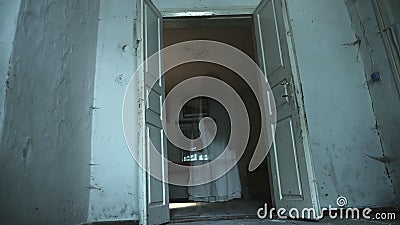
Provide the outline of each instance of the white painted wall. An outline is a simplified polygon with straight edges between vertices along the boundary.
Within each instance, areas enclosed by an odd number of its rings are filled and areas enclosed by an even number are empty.
[[[4,0],[0,2],[0,138],[2,134],[4,119],[4,107],[6,92],[6,82],[8,78],[9,64],[12,51],[12,46],[14,39],[17,22],[18,17],[20,8],[21,0]]]
[[[400,168],[400,141],[399,137],[400,131],[400,95],[398,94],[393,72],[390,65],[383,40],[379,28],[371,1],[355,0],[347,0],[347,5],[353,24],[353,29],[361,41],[360,50],[360,58],[368,81],[367,83],[371,96],[383,147],[383,153],[376,158],[384,162],[390,175],[392,184],[396,191],[398,204],[400,204],[400,171],[397,169]],[[400,1],[391,1],[393,14],[400,17]],[[379,71],[381,75],[382,79],[376,83],[371,80],[370,76],[374,71]]]
[[[22,0],[14,42],[8,86],[6,91],[4,132],[1,138],[0,155],[0,220],[2,224],[75,224],[85,222],[88,214],[90,145],[91,123],[91,106],[93,95],[93,82],[95,69],[98,8],[98,1],[91,0],[67,1],[41,0],[36,1]],[[1,8],[1,18],[8,15],[12,18],[0,22],[13,26],[18,3],[8,4],[6,8]],[[10,48],[10,39],[6,39],[7,55]],[[11,36],[13,28],[9,26],[7,33]]]
[[[139,168],[131,155],[125,142],[122,126],[122,104],[126,87],[136,68],[136,38],[134,30],[136,15],[136,0],[101,0],[97,46],[97,56],[94,103],[92,135],[90,209],[88,221],[134,220],[139,218],[138,195],[138,174]]]
[[[357,46],[342,45],[356,40],[344,1],[320,0],[289,0],[289,11],[292,22],[293,35],[297,53],[300,76],[303,87],[305,105],[311,141],[311,148],[321,206],[325,207],[329,205],[336,206],[336,200],[338,196],[346,196],[350,206],[362,207],[366,206],[370,207],[391,206],[395,205],[392,185],[386,173],[384,164],[371,157],[382,157],[382,149],[375,125],[375,118],[364,72],[363,66],[359,63]]]

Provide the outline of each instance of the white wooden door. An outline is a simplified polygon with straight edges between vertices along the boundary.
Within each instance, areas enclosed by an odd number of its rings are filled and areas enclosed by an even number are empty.
[[[263,0],[253,13],[257,45],[258,60],[260,67],[266,76],[274,95],[277,109],[277,121],[273,144],[270,150],[270,155],[269,159],[272,177],[275,207],[278,208],[282,207],[287,209],[296,208],[301,211],[304,208],[312,208],[316,210],[316,216],[320,216],[320,212],[314,175],[310,152],[309,151],[307,128],[303,106],[301,88],[298,78],[296,60],[291,39],[291,31],[286,9],[286,0]]]
[[[147,185],[142,185],[144,195],[141,204],[143,203],[141,220],[147,225],[167,223],[170,219],[169,210],[169,199],[167,179],[168,170],[165,162],[156,157],[151,157],[150,150],[152,143],[157,151],[167,159],[167,151],[165,137],[161,121],[162,103],[165,97],[165,90],[164,79],[159,79],[162,64],[161,54],[159,60],[155,66],[154,62],[144,64],[143,68],[144,76],[142,80],[142,98],[138,101],[143,101],[141,105],[146,106],[142,109],[145,116],[141,131],[143,154],[145,161],[147,171],[156,168],[157,172],[162,174],[162,180],[156,179],[148,173],[144,174],[142,181]],[[162,16],[150,0],[138,0],[138,20],[137,33],[139,42],[138,51],[138,66],[152,55],[162,49],[163,42],[162,35]],[[148,69],[151,64],[152,68]]]

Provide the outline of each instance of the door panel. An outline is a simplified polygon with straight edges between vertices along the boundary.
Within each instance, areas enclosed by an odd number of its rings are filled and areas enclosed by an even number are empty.
[[[279,177],[284,178],[279,180],[279,184],[280,188],[279,193],[281,199],[286,198],[296,198],[301,200],[303,198],[302,191],[302,187],[300,178],[300,174],[297,157],[297,150],[295,144],[295,140],[293,125],[293,120],[291,116],[289,116],[277,122],[277,128],[275,136],[278,137],[275,142],[277,146],[273,146],[276,151],[275,163],[276,167],[276,171]],[[286,138],[279,138],[284,137]]]
[[[142,105],[145,105],[144,111],[145,115],[145,122],[141,128],[144,132],[143,138],[145,139],[143,147],[145,151],[143,155],[146,157],[146,170],[159,173],[163,179],[159,180],[150,175],[150,173],[146,173],[143,181],[147,185],[143,185],[144,193],[146,193],[146,198],[142,201],[145,206],[142,210],[141,220],[146,224],[160,224],[168,222],[170,218],[169,211],[169,202],[167,178],[168,171],[164,160],[151,157],[150,150],[152,144],[159,153],[167,159],[167,151],[164,133],[161,121],[162,103],[165,97],[165,90],[164,79],[159,79],[161,68],[161,55],[156,65],[153,61],[144,65],[143,87],[144,87],[143,93],[145,101]],[[139,24],[137,32],[138,38],[141,42],[138,47],[138,66],[155,53],[161,50],[163,41],[162,38],[162,17],[150,0],[140,0],[138,3],[138,14]]]
[[[272,88],[277,109],[277,118],[276,131],[270,153],[270,163],[274,193],[275,208],[285,207],[288,211],[291,208],[296,208],[301,211],[304,208],[314,208],[316,213],[314,218],[318,217],[320,213],[310,154],[308,150],[307,128],[305,125],[305,115],[302,106],[301,87],[299,87],[298,77],[293,74],[297,74],[296,67],[296,61],[290,36],[291,34],[289,22],[286,12],[286,0],[263,0],[253,14],[256,35],[258,59],[259,64]],[[294,90],[296,89],[299,94],[297,96]]]
[[[272,2],[270,4],[266,4],[264,8],[256,15],[257,19],[257,23],[258,27],[262,30],[268,27],[273,27],[277,29],[268,30],[268,35],[262,36],[262,33],[258,33],[263,37],[260,40],[265,50],[267,50],[269,55],[274,56],[267,60],[263,60],[263,65],[264,63],[268,75],[272,75],[275,71],[283,67],[283,59],[280,39],[279,30],[278,32],[277,14],[274,5]]]

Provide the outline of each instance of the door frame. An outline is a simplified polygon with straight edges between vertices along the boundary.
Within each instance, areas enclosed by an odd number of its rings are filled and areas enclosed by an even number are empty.
[[[141,224],[148,224],[150,219],[148,212],[149,201],[148,197],[149,189],[149,175],[146,171],[148,154],[147,155],[148,147],[146,143],[148,138],[148,128],[146,118],[146,112],[148,106],[145,87],[146,87],[146,82],[144,72],[143,75],[136,78],[137,85],[138,107],[138,137],[139,161],[144,163],[145,168],[140,168],[138,175],[138,194],[139,220]],[[158,14],[159,18],[163,18],[162,17],[158,10],[154,5],[151,0],[138,0],[136,3],[136,29],[135,42],[137,43],[136,50],[136,64],[138,68],[146,59],[145,49],[147,44],[146,41],[147,29],[145,26],[145,22],[141,19],[146,16],[145,9],[146,5],[151,8],[154,12]],[[168,189],[168,177],[166,180],[166,186]],[[166,146],[165,144],[164,147],[165,151],[167,151]],[[170,217],[168,210],[168,221]],[[161,29],[161,38],[163,35]],[[168,195],[168,191],[166,191],[166,195]],[[163,181],[160,182],[164,185]]]
[[[242,14],[234,15],[228,14],[230,15],[225,15],[205,17],[200,17],[196,16],[184,17],[164,17],[164,29],[173,29],[206,28],[210,28],[226,26],[245,26],[249,28],[251,33],[254,51],[254,57],[257,58],[257,54],[255,33],[253,19],[253,14],[248,14],[244,15]],[[272,202],[274,208],[273,192],[273,185],[271,181],[268,183],[270,191],[267,193]],[[268,175],[268,179],[270,180],[272,176],[271,172],[270,161],[269,163],[270,158],[268,154],[265,160],[267,161]],[[249,160],[251,160],[251,156]]]
[[[290,60],[293,65],[292,70],[293,83],[296,103],[299,111],[301,134],[304,145],[304,150],[309,181],[311,194],[313,195],[312,201],[313,205],[319,206],[319,200],[317,187],[315,178],[313,162],[312,160],[309,139],[309,135],[306,116],[302,98],[303,94],[297,60],[293,35],[291,35],[291,38],[287,38]],[[175,12],[160,11],[163,19],[164,20],[172,20],[175,18],[190,18],[202,16],[211,20],[246,18],[252,18],[254,9],[245,9],[239,10],[203,9],[205,10],[192,11],[182,10],[182,12],[173,11]],[[142,170],[139,174],[139,214],[140,221],[147,221],[147,202],[146,198],[147,194],[146,176],[146,172]],[[139,0],[136,2],[137,8],[137,15],[136,26],[141,28],[136,30],[136,36],[138,45],[137,50],[143,49],[143,43],[140,39],[142,34],[138,31],[144,29],[141,19],[142,11],[141,13],[142,5],[144,0]],[[291,28],[287,5],[288,0],[282,0],[283,4],[283,13],[285,26]],[[144,98],[144,93],[142,89],[144,82],[144,78],[139,78],[138,94]],[[139,138],[138,143],[143,157],[146,150],[144,140],[143,138]],[[269,176],[272,177],[271,157],[268,155],[267,159]],[[139,125],[145,122],[145,114],[141,115],[139,112]],[[137,54],[137,62],[141,62],[144,56],[142,51]],[[274,190],[271,180],[270,184],[272,203],[275,204],[272,192]],[[143,126],[139,126],[139,134],[145,135],[145,130],[142,129]],[[318,216],[321,214],[320,207],[316,207],[316,212]],[[185,26],[179,22],[175,25]],[[255,32],[253,25],[253,33]]]
[[[138,145],[140,161],[145,162],[146,149],[145,142],[146,132],[145,119],[144,102],[144,77],[138,75],[137,80],[138,85],[137,90],[137,94],[142,101],[140,103],[138,99],[138,141]],[[141,18],[144,13],[143,11],[144,5],[144,0],[137,0],[136,3],[136,18],[137,18],[134,31],[136,34],[134,43],[137,43],[136,50],[136,66],[138,67],[144,60],[144,49],[142,37],[143,37],[144,23]],[[146,171],[144,171],[144,168],[139,168],[138,177],[138,193],[139,219],[140,223],[145,224],[147,223],[147,178]]]

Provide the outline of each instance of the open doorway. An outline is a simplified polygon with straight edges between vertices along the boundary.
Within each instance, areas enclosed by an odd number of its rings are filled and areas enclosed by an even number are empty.
[[[272,203],[267,160],[253,172],[248,172],[248,165],[256,147],[259,138],[261,126],[261,113],[254,93],[243,79],[234,72],[225,67],[210,63],[202,62],[194,62],[178,66],[167,72],[165,83],[167,95],[174,86],[187,79],[198,76],[210,76],[222,80],[234,88],[243,100],[250,118],[250,135],[246,150],[236,167],[226,175],[202,188],[201,194],[196,188],[169,185],[170,214],[172,220],[186,220],[203,218],[250,217],[256,216],[257,209],[261,207],[266,203],[271,207]],[[168,18],[164,19],[164,43],[165,47],[181,42],[193,40],[211,40],[226,43],[239,49],[256,61],[255,40],[252,16],[235,16],[233,17],[216,17]],[[168,141],[168,159],[176,164],[189,165],[211,160],[213,155],[217,154],[225,148],[230,136],[230,124],[229,115],[222,105],[215,100],[207,98],[199,98],[191,101],[186,104],[180,114],[179,121],[172,121],[180,126],[183,134],[188,138],[197,138],[199,134],[199,118],[206,116],[211,117],[216,122],[218,129],[216,137],[209,147],[201,152],[193,153],[180,149]],[[190,106],[201,106],[194,109]]]
[[[161,179],[156,179],[149,173],[144,172],[139,174],[141,196],[147,196],[140,199],[140,220],[147,224],[160,224],[170,221],[169,201],[180,200],[194,206],[189,197],[211,197],[205,196],[188,195],[189,189],[171,187],[169,192],[168,177],[181,177],[171,171],[163,159],[167,158],[173,162],[184,164],[191,160],[198,161],[195,156],[180,154],[172,145],[168,146],[162,125],[162,102],[171,87],[182,79],[186,79],[192,76],[203,75],[212,76],[229,84],[243,100],[251,121],[253,131],[250,135],[251,140],[247,144],[258,141],[257,124],[265,125],[262,121],[266,120],[266,116],[259,116],[258,109],[261,114],[276,112],[276,124],[270,124],[264,129],[259,129],[263,138],[269,138],[272,142],[267,161],[252,174],[246,172],[246,160],[253,156],[251,150],[247,150],[236,169],[238,178],[229,180],[241,184],[233,186],[240,189],[240,195],[217,196],[233,202],[239,202],[247,197],[251,199],[257,198],[260,204],[273,202],[272,206],[298,209],[313,208],[312,218],[317,218],[321,213],[309,146],[308,132],[297,63],[291,31],[291,26],[285,1],[263,0],[251,14],[226,17],[198,18],[164,18],[150,0],[138,1],[137,38],[138,42],[137,61],[139,65],[146,59],[166,46],[175,43],[193,39],[209,39],[227,43],[240,49],[257,61],[264,75],[261,79],[267,80],[272,90],[258,90],[265,102],[260,107],[266,107],[268,103],[276,102],[274,107],[261,110],[251,103],[254,99],[243,81],[226,68],[209,64],[205,66],[197,62],[196,56],[204,54],[204,48],[197,52],[183,47],[179,57],[193,57],[188,63],[173,68],[168,72],[177,74],[167,74],[167,84],[161,79],[151,98],[149,94],[153,91],[152,86],[157,78],[169,71],[156,72],[164,67],[161,60],[155,63],[156,67],[143,67],[144,76],[138,79],[139,128],[140,154],[145,157],[155,153],[164,157],[147,157],[144,161]],[[189,130],[186,136],[196,136],[195,119],[183,119],[183,115],[176,121],[168,121],[168,110],[165,118],[167,122]],[[223,117],[222,110],[215,102],[205,99],[208,105],[215,105],[207,112],[212,114],[213,107],[217,113],[215,117]],[[253,208],[247,211],[253,216],[260,205],[250,204]],[[226,207],[223,213],[231,212],[232,207],[225,201]],[[199,211],[193,214],[198,218],[206,214]],[[150,152],[151,143],[159,153]],[[271,138],[265,135],[266,130],[273,132]],[[205,154],[197,158],[211,159]],[[226,136],[221,135],[222,147]],[[203,105],[203,100],[197,100],[198,105]],[[242,214],[245,210],[239,205],[239,210]],[[238,69],[241,65],[237,63],[234,67]],[[198,67],[198,74],[192,71]],[[193,110],[188,110],[189,114],[194,114]],[[258,175],[266,179],[257,179]],[[269,200],[273,192],[273,201]],[[175,211],[171,213],[174,220]],[[220,39],[225,36],[226,40]],[[189,174],[187,169],[184,173]]]

